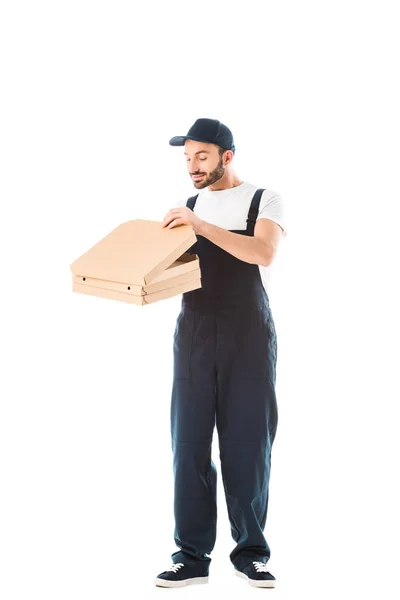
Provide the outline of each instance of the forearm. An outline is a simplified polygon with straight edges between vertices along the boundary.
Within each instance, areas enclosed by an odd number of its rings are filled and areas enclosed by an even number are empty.
[[[247,263],[268,266],[269,262],[269,253],[267,245],[260,239],[253,236],[249,236],[232,232],[204,221],[201,221],[194,233],[201,235],[206,238],[237,258]]]

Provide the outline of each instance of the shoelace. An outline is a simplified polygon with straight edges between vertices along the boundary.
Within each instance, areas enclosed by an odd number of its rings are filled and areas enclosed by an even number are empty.
[[[184,566],[184,564],[182,563],[175,563],[177,564],[173,564],[168,570],[168,571],[172,571],[176,573],[180,568]]]
[[[253,563],[257,572],[267,572],[267,566],[265,563],[256,561],[253,561]]]

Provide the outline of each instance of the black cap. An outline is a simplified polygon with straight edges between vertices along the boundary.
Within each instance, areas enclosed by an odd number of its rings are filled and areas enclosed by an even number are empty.
[[[189,130],[186,136],[175,136],[169,140],[169,144],[173,146],[183,146],[186,139],[215,144],[231,151],[235,153],[235,147],[232,133],[229,128],[218,120],[205,118],[201,118],[196,120]]]

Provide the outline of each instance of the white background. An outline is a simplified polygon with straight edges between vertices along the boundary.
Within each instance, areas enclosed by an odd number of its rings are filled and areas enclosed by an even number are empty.
[[[270,297],[278,338],[277,392],[280,419],[273,449],[269,510],[265,533],[271,548],[270,569],[277,579],[275,598],[397,598],[399,554],[398,430],[399,298],[398,290],[399,120],[399,44],[396,2],[288,2],[96,2],[84,0],[23,2],[3,1],[0,12],[1,108],[1,340],[0,499],[1,599],[151,598],[169,593],[195,597],[260,593],[235,576],[228,557],[233,547],[220,474],[217,439],[214,434],[213,458],[218,470],[218,539],[212,555],[209,584],[170,592],[153,586],[153,578],[172,564],[173,540],[172,458],[169,428],[173,333],[181,296],[143,307],[73,293],[69,264],[123,221],[139,218],[160,220],[177,199],[194,194],[181,149],[168,146],[169,137],[184,134],[198,117],[218,118],[234,131],[236,173],[245,180],[280,192],[285,202],[289,234],[281,246],[274,268]]]

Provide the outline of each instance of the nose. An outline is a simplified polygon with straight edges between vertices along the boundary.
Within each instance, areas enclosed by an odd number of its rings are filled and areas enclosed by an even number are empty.
[[[200,164],[198,159],[194,157],[191,161],[187,163],[189,172],[191,175],[201,173],[200,167],[199,166]]]

